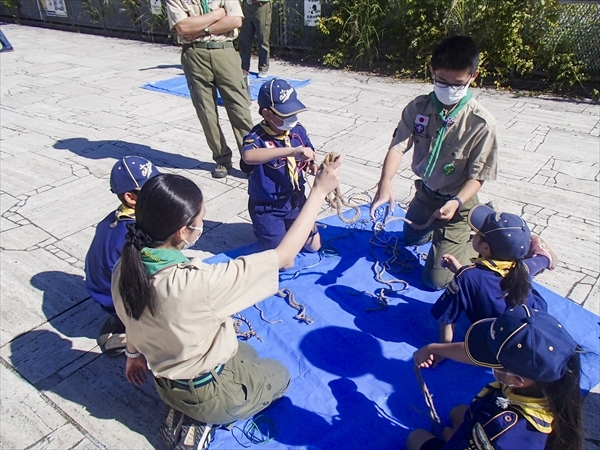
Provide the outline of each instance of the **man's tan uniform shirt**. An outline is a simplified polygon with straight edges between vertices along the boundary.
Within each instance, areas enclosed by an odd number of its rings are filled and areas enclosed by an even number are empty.
[[[203,15],[202,11],[201,0],[166,0],[167,12],[170,30],[178,23],[188,17],[195,17]],[[224,7],[227,16],[235,16],[244,17],[239,0],[208,0],[209,7],[211,11]],[[231,41],[237,37],[238,33],[237,28],[223,34],[205,36],[201,36],[194,40],[189,40],[177,32],[177,37],[178,43],[183,44],[194,42],[202,42],[213,41],[217,42],[224,41]]]
[[[405,153],[413,147],[414,151],[411,167],[414,173],[422,179],[428,188],[441,194],[452,196],[457,195],[462,187],[469,179],[484,180],[495,180],[497,173],[498,146],[496,136],[496,122],[492,115],[478,102],[473,97],[457,115],[448,127],[437,162],[430,177],[423,177],[429,156],[430,149],[438,131],[444,124],[439,115],[430,95],[420,95],[404,108],[401,119],[394,133],[390,149]]]
[[[125,325],[128,339],[145,357],[154,376],[172,379],[192,379],[215,368],[219,364],[225,363],[237,352],[238,344],[232,315],[276,293],[278,289],[279,263],[275,250],[271,250],[216,264],[205,264],[197,257],[187,263],[170,266],[156,272],[151,278],[156,291],[157,311],[153,317],[147,309],[137,321],[127,315],[118,288],[121,269],[121,260],[115,266],[112,279],[112,293],[117,314]]]

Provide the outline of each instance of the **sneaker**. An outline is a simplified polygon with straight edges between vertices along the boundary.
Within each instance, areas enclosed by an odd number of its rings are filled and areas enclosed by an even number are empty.
[[[530,244],[530,248],[525,258],[533,257],[539,255],[547,257],[549,261],[549,265],[548,269],[553,270],[556,266],[558,262],[558,259],[555,253],[550,249],[548,245],[541,237],[532,234]]]
[[[186,416],[186,420],[185,420],[181,430],[181,436],[178,443],[174,448],[174,450],[207,450],[214,436],[215,428],[210,424],[205,424],[194,420]]]
[[[118,317],[110,315],[101,328],[97,342],[103,354],[112,357],[117,356],[124,353],[127,342],[125,331],[125,327]]]
[[[228,176],[229,170],[231,166],[227,167],[226,165],[221,164],[217,164],[215,168],[213,169],[211,173],[213,178],[224,178]]]
[[[169,449],[173,449],[180,439],[181,431],[185,416],[183,413],[167,406],[165,412],[166,412],[164,420],[159,429],[159,436],[162,441]]]
[[[7,47],[0,49],[0,53],[7,52],[14,52],[14,48],[13,47],[5,48]]]
[[[266,78],[268,75],[268,70],[259,70],[258,74],[258,78]]]

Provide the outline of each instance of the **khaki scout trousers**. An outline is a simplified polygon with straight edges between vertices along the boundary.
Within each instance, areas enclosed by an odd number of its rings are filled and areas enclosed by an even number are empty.
[[[263,410],[275,400],[283,396],[287,389],[291,379],[288,370],[276,360],[260,358],[254,348],[245,343],[239,343],[238,351],[226,364],[220,375],[216,375],[212,382],[198,388],[191,387],[183,387],[164,378],[154,378],[157,391],[164,402],[173,408],[199,421],[206,423],[223,425],[248,418]]]
[[[231,166],[232,153],[227,144],[226,139],[220,126],[217,107],[217,87],[220,94],[233,130],[239,151],[241,152],[244,137],[248,134],[253,125],[249,108],[250,102],[245,82],[240,67],[240,56],[233,47],[217,49],[196,48],[189,46],[184,46],[181,56],[181,61],[193,104],[195,108],[203,130],[214,161],[227,167]]]
[[[272,10],[271,1],[253,4],[249,4],[243,0],[244,21],[240,30],[239,43],[240,52],[242,63],[242,70],[250,71],[251,50],[253,41],[255,35],[257,40],[258,54],[259,58],[258,67],[259,71],[268,71],[269,66],[270,46],[269,41],[270,37]]]
[[[473,249],[470,240],[471,230],[466,219],[470,210],[479,203],[477,194],[471,199],[464,203],[460,209],[450,221],[437,220],[426,230],[416,230],[406,223],[403,228],[404,244],[408,246],[413,245],[420,245],[432,240],[432,245],[427,258],[423,274],[423,282],[427,287],[437,290],[444,288],[451,280],[454,275],[451,271],[440,266],[441,257],[445,254],[452,254],[464,265],[469,264],[472,257],[476,257],[477,253]],[[425,189],[422,180],[415,180],[416,191],[415,196],[411,202],[406,213],[406,218],[418,224],[426,223],[434,212],[442,207],[451,197],[439,195]]]

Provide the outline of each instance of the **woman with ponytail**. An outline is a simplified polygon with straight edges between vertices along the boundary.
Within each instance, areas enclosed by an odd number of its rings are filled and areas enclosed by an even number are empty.
[[[163,174],[148,180],[138,194],[136,208],[137,222],[130,225],[120,261],[115,266],[112,279],[112,292],[117,313],[127,328],[126,378],[138,386],[145,382],[148,367],[152,373],[158,393],[169,408],[159,432],[161,438],[169,448],[206,450],[216,428],[250,417],[284,395],[290,382],[290,373],[277,361],[258,357],[257,352],[248,344],[238,343],[231,315],[251,306],[277,292],[279,269],[291,263],[306,241],[326,195],[338,186],[341,159],[320,171],[302,211],[277,248],[218,264],[205,264],[199,258],[189,259],[180,251],[193,245],[202,234],[205,209],[202,192],[191,180],[175,174]]]
[[[583,446],[580,354],[582,350],[563,326],[552,316],[544,312],[533,310],[524,304],[511,308],[498,317],[478,321],[469,328],[463,343],[431,343],[414,353],[415,364],[422,368],[431,367],[438,358],[448,358],[461,362],[491,368],[496,380],[483,388],[469,405],[455,406],[450,413],[451,427],[445,428],[441,436],[437,437],[423,429],[414,430],[407,438],[406,450],[450,450],[469,449],[512,450],[516,449],[539,450],[581,450]]]
[[[473,264],[462,267],[453,255],[442,255],[442,265],[456,274],[431,310],[433,317],[440,322],[440,342],[452,342],[455,325],[463,311],[472,323],[485,318],[497,317],[510,307],[525,304],[534,309],[547,311],[546,302],[532,286],[532,277],[546,268],[552,270],[557,262],[557,258],[544,241],[538,236],[532,236],[526,222],[518,216],[510,213],[498,213],[485,205],[477,205],[470,212],[466,221],[475,233],[472,243],[474,250],[479,253],[479,258],[473,260]]]

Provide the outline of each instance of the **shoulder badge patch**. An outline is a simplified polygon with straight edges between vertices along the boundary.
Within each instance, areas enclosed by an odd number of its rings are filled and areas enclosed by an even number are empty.
[[[459,287],[455,279],[453,278],[447,286],[445,291],[451,294],[457,294],[459,291]]]

